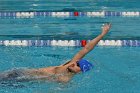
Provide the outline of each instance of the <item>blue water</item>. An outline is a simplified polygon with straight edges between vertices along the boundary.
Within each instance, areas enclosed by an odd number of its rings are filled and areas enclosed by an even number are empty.
[[[139,93],[140,91],[139,86],[140,88],[140,70],[139,72],[140,65],[139,61],[140,59],[139,54],[140,56],[140,48],[138,47],[132,47],[134,48],[128,47],[96,47],[93,51],[88,54],[85,58],[92,62],[94,65],[94,69],[86,73],[82,74],[82,73],[75,76],[73,78],[69,83],[65,84],[58,83],[52,82],[31,81],[29,82],[15,82],[9,83],[10,82],[0,83],[0,92],[3,93],[56,93],[60,93],[64,92],[69,93],[94,93],[127,93]],[[3,71],[15,68],[36,68],[52,66],[59,65],[72,58],[76,52],[77,52],[82,48],[70,47],[22,47],[24,48],[18,47],[0,47],[0,53],[1,51],[0,58],[0,70]]]
[[[140,91],[139,86],[140,88],[140,69],[139,71],[140,65],[139,61],[140,59],[140,47],[97,47],[92,51],[84,58],[90,61],[95,65],[93,70],[83,74],[82,73],[75,76],[70,82],[65,84],[46,81],[42,82],[41,81],[19,82],[6,82],[0,83],[0,93],[60,93],[64,92],[69,93],[139,93]],[[0,40],[13,39],[65,39],[63,40],[71,39],[75,40],[86,39],[91,39],[97,36],[101,31],[101,27],[103,23],[110,22],[112,23],[112,27],[110,32],[103,39],[140,39],[140,28],[139,24],[140,20],[140,17],[70,17],[68,18],[64,17],[60,18],[52,17],[41,17],[29,18],[0,18]],[[86,11],[84,12],[93,11],[140,11],[139,0],[102,0],[72,0],[68,1],[64,0],[11,0],[13,1],[5,0],[0,0],[0,11]],[[12,47],[0,46],[0,72],[11,70],[15,68],[39,68],[43,67],[54,66],[62,64],[71,59],[81,48],[79,47]]]
[[[96,36],[101,32],[101,27],[103,23],[110,22],[112,23],[112,28],[110,33],[108,33],[104,39],[140,39],[140,34],[139,30],[140,28],[139,24],[140,20],[140,17],[67,17],[59,17],[61,18],[53,17],[47,17],[39,16],[41,17],[29,18],[0,18],[0,39],[6,39],[4,38],[11,39],[20,39],[26,39],[24,38],[33,39],[37,38],[40,39],[91,39]],[[0,3],[0,11],[50,11],[48,12],[57,11],[80,11],[84,12],[95,11],[120,11],[118,12],[125,11],[131,11],[135,12],[140,10],[140,6],[139,5],[140,1],[138,0],[110,0],[112,1],[106,0],[76,0],[78,1],[73,0],[69,1],[63,0],[31,0],[27,2],[23,0],[11,0],[13,1],[5,0],[1,0]],[[24,36],[24,35],[28,35],[29,36]],[[19,36],[14,36],[17,35]]]
[[[33,38],[30,36],[34,35],[34,37],[40,37],[40,38],[44,36],[46,40],[47,39],[87,39],[91,39],[101,33],[101,27],[103,23],[110,22],[112,23],[112,27],[110,32],[108,33],[104,39],[127,39],[132,38],[130,39],[136,38],[140,39],[140,34],[139,30],[140,28],[139,24],[140,20],[140,17],[107,17],[103,18],[87,17],[82,17],[64,18],[46,17],[35,17],[37,18],[29,19],[10,19],[6,18],[4,19],[0,19],[0,38],[4,38],[1,36],[6,36],[4,37],[9,38],[13,36],[13,34],[16,40],[16,36],[14,35],[18,35],[17,38],[23,38],[27,37],[31,39]],[[28,35],[29,36],[24,36],[24,35]],[[5,37],[8,36],[9,34],[9,37]]]
[[[1,7],[0,6],[1,10],[2,11],[37,11],[35,10],[40,11],[65,11],[63,10],[68,11],[68,10],[75,11],[73,10],[82,11],[87,11],[102,10],[106,10],[121,11],[119,10],[124,11],[138,11],[140,10],[140,6],[139,5],[140,1],[138,0],[75,0],[77,1],[73,0],[68,1],[70,0],[29,0],[27,3],[27,0],[11,0],[13,1],[7,0],[2,0],[0,1]]]

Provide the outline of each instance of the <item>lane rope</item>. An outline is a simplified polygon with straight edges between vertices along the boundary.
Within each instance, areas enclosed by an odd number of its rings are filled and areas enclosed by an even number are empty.
[[[68,47],[72,46],[83,47],[89,42],[91,41],[89,40],[0,40],[0,45],[3,46],[43,46],[41,47],[48,46],[70,46]],[[140,40],[100,40],[98,44],[96,45],[99,46],[132,46],[139,47],[140,45]]]
[[[128,12],[130,11],[124,12],[109,11],[89,12],[38,12],[40,11],[36,12],[12,12],[4,11],[6,12],[1,11],[0,14],[0,18],[6,17],[15,18],[33,18],[38,16],[42,16],[46,17],[44,16],[57,17],[71,17],[76,16],[74,17],[78,16],[82,16],[93,17],[106,17],[115,16],[120,17],[118,16],[127,17],[138,17],[140,16],[140,12],[138,11],[132,11]]]

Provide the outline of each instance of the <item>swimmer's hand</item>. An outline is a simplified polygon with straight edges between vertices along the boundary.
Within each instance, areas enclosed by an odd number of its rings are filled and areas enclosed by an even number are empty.
[[[101,36],[102,34],[103,36],[107,34],[111,27],[111,23],[108,23],[104,25],[103,24]]]

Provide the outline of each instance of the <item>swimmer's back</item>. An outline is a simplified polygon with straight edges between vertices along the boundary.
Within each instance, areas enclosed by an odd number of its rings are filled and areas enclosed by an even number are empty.
[[[57,66],[55,67],[40,68],[38,69],[15,69],[8,71],[7,71],[0,73],[0,81],[6,80],[7,82],[7,80],[22,81],[37,80],[45,80],[54,81],[67,82],[69,80],[69,76],[64,74],[63,71],[62,66]]]

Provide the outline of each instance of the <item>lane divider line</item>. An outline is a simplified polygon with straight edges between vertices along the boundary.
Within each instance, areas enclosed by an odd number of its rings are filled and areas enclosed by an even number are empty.
[[[3,46],[72,46],[83,47],[89,42],[91,41],[89,40],[0,40],[0,45]],[[101,46],[128,46],[132,47],[130,46],[140,47],[140,40],[100,40],[98,44],[96,45]]]
[[[140,16],[140,12],[138,11],[132,11],[128,12],[130,11],[125,12],[111,11],[104,11],[88,12],[76,12],[78,11],[72,12],[43,12],[39,11],[35,12],[7,12],[9,11],[2,12],[1,10],[0,14],[0,18],[6,17],[15,18],[33,18],[39,16],[44,16],[59,17],[75,17],[73,16],[77,17],[80,16],[95,17],[108,17],[113,16],[120,17],[118,16],[125,17],[138,17]]]

